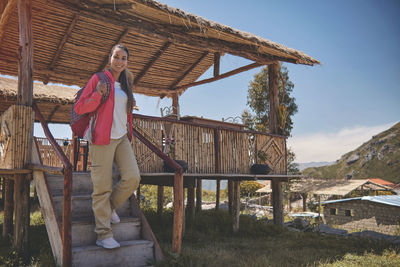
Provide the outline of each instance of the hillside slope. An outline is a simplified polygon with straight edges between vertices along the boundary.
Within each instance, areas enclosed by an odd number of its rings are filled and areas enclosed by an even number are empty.
[[[313,177],[330,178],[349,178],[360,179],[376,177],[381,178],[396,183],[400,183],[400,122],[391,128],[377,135],[356,149],[343,155],[335,164],[328,166],[309,168],[305,169],[302,173]]]

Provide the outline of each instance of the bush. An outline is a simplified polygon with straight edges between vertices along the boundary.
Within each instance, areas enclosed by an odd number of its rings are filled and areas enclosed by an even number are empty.
[[[263,187],[263,186],[256,182],[252,181],[245,181],[241,183],[240,188],[240,196],[242,197],[253,196],[255,195],[257,190]]]

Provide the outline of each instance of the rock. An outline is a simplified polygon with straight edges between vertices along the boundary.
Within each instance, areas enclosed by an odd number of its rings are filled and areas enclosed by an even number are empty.
[[[378,153],[377,156],[378,160],[382,160],[384,157],[385,156],[381,153]]]
[[[383,153],[387,152],[390,148],[391,147],[387,144],[385,145],[381,148],[381,153]]]
[[[365,237],[377,240],[384,240],[394,244],[400,244],[400,236],[394,236],[381,233],[369,230],[365,230],[361,232],[355,232],[348,235],[353,236]]]
[[[310,223],[308,220],[304,220],[300,218],[295,218],[293,222],[295,227],[298,229],[304,230],[305,229],[309,227]]]
[[[319,228],[319,232],[322,233],[336,235],[344,236],[347,235],[348,231],[347,230],[331,228],[331,227],[325,224],[320,224]],[[313,231],[316,232],[318,232],[318,226],[316,226]]]
[[[360,156],[358,154],[354,154],[352,155],[348,158],[348,159],[346,163],[348,164],[346,165],[350,165],[358,160],[359,160]]]

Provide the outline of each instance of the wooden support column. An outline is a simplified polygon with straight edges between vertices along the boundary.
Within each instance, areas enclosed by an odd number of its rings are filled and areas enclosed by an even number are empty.
[[[218,129],[214,129],[214,140],[215,160],[215,173],[220,173],[221,168],[220,167],[220,160],[221,156],[220,147],[220,129],[216,128]],[[220,201],[220,179],[217,179],[216,184],[216,201],[215,210],[217,210],[219,209]]]
[[[220,202],[220,189],[221,181],[222,180],[218,179],[216,181],[216,199],[215,210],[219,210]]]
[[[303,201],[303,211],[305,212],[307,208],[306,202],[307,200],[307,193],[303,193],[301,194]]]
[[[140,183],[137,189],[136,198],[137,196],[137,202],[140,207],[140,193],[141,195],[140,190],[141,192],[140,187]]]
[[[269,93],[270,97],[269,100],[270,104],[269,115],[269,129],[271,134],[279,134],[279,122],[278,117],[279,113],[278,109],[279,105],[278,86],[280,67],[280,63],[276,63],[268,66],[269,86]],[[283,198],[282,183],[278,180],[273,179],[271,182],[272,184],[272,198],[273,210],[274,224],[283,225],[283,219],[284,221],[283,212]]]
[[[221,54],[219,52],[215,52],[217,53],[214,53],[214,77],[215,77],[219,76],[220,72],[220,60]]]
[[[187,205],[186,210],[188,215],[189,221],[189,222],[193,222],[195,217],[195,189],[194,187],[190,187],[188,188],[187,189]]]
[[[14,187],[14,181],[11,179],[6,178],[5,181],[5,186],[4,205],[4,218],[2,234],[3,237],[11,237],[13,230],[13,217],[14,207],[13,203]]]
[[[18,67],[18,88],[17,105],[32,106],[33,92],[33,49],[32,26],[32,4],[31,0],[18,0],[19,32]],[[30,216],[29,207],[29,195],[30,175],[24,175],[18,174],[14,176],[15,180],[14,187],[15,222],[14,229],[14,240],[13,244],[15,249],[23,255],[28,254],[28,233]],[[21,140],[27,139],[32,140],[32,132],[29,131],[30,128],[28,124],[27,126],[21,129],[17,129],[17,131],[22,131],[21,136],[23,136]],[[22,161],[20,162],[15,162],[15,167],[21,168],[30,161],[29,157],[25,158],[21,157]],[[30,141],[28,147],[26,152],[30,155],[31,153]]]
[[[196,213],[200,212],[202,209],[202,179],[198,178],[196,180]]]
[[[239,225],[240,207],[240,181],[233,181],[233,232],[238,232],[239,230]]]
[[[180,254],[181,250],[183,223],[183,174],[179,173],[175,173],[174,178],[174,201],[173,199],[174,205],[174,218],[173,227],[172,248],[172,252],[175,253]]]
[[[177,116],[179,116],[179,95],[176,93],[174,93],[172,99],[173,114]]]
[[[233,199],[234,187],[233,187],[234,185],[232,180],[228,180],[228,202],[229,212],[232,216],[233,214]]]
[[[158,216],[161,216],[163,211],[164,195],[164,186],[158,186],[157,199],[157,212]]]

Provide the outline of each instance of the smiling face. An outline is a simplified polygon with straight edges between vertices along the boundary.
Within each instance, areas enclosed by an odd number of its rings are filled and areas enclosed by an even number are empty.
[[[113,52],[110,59],[111,71],[112,72],[114,77],[119,77],[120,73],[124,70],[126,69],[128,62],[128,56],[127,52],[124,49],[117,47],[113,50]]]

